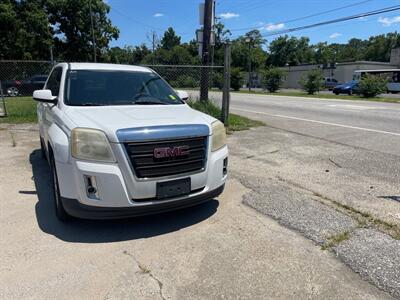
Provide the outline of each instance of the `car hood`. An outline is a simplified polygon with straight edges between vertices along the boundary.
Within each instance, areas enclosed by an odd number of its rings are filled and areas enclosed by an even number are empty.
[[[204,124],[208,126],[211,133],[211,123],[216,120],[212,117],[192,109],[187,105],[132,105],[130,106],[89,106],[85,107],[79,106],[68,106],[65,111],[67,115],[77,127],[100,129],[105,132],[111,142],[119,142],[116,131],[120,129],[157,126],[178,125],[183,125]]]

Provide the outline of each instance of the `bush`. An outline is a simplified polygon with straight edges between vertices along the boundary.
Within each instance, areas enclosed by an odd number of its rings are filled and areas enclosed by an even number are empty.
[[[359,93],[363,95],[363,97],[369,98],[371,97],[375,97],[380,94],[385,92],[387,89],[387,80],[378,76],[368,75],[362,79],[359,83]]]
[[[263,87],[269,91],[270,92],[276,92],[281,86],[285,77],[285,73],[283,70],[276,68],[271,68],[263,72],[263,77],[262,81]]]
[[[312,95],[319,91],[323,87],[324,81],[323,75],[320,69],[313,69],[308,72],[305,78],[302,78],[299,82],[303,87],[304,90],[310,95]]]
[[[231,79],[230,77],[231,83],[231,87],[234,91],[238,91],[242,87],[243,79],[241,73],[240,68],[231,68],[231,75],[230,73]]]
[[[171,86],[172,86],[175,88],[194,88],[199,86],[199,84],[196,80],[196,79],[191,76],[185,75],[181,75],[175,80],[173,80],[169,82]]]
[[[212,87],[215,87],[222,90],[223,88],[224,82],[224,78],[222,73],[217,71],[212,73]]]

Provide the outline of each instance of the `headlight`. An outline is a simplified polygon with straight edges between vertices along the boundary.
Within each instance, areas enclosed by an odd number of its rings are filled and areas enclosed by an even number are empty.
[[[225,128],[223,123],[219,121],[216,121],[212,123],[212,146],[211,150],[214,151],[215,151],[221,148],[226,145],[226,135]]]
[[[117,160],[115,158],[108,140],[106,136],[102,131],[94,129],[76,128],[72,130],[71,139],[71,152],[73,157],[80,159],[101,161],[108,162],[114,162]]]

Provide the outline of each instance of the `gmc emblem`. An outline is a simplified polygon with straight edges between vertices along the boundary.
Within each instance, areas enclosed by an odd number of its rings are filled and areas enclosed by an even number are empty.
[[[154,158],[173,158],[178,157],[185,156],[189,154],[189,146],[173,146],[175,147],[170,147],[154,148],[153,154]]]

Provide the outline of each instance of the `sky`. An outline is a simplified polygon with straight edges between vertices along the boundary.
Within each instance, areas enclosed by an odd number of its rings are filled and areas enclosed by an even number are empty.
[[[249,28],[259,29],[262,34],[271,34],[278,30],[293,28],[371,11],[400,4],[399,0],[216,0],[216,15],[232,33],[231,39],[247,32]],[[109,16],[114,24],[120,29],[120,36],[118,40],[110,42],[112,46],[138,45],[144,43],[151,47],[151,35],[154,30],[160,39],[167,27],[173,27],[183,42],[189,41],[195,37],[195,31],[200,28],[199,21],[199,4],[205,1],[197,0],[104,0],[112,7]],[[400,31],[400,10],[386,13],[300,31],[289,34],[297,37],[306,36],[310,38],[311,43],[325,42],[332,43],[344,43],[353,38],[367,39],[369,36],[387,33],[396,31]],[[308,16],[350,5],[353,6],[312,17]],[[267,42],[272,40],[278,36],[267,37]],[[302,18],[301,20],[292,20]]]

